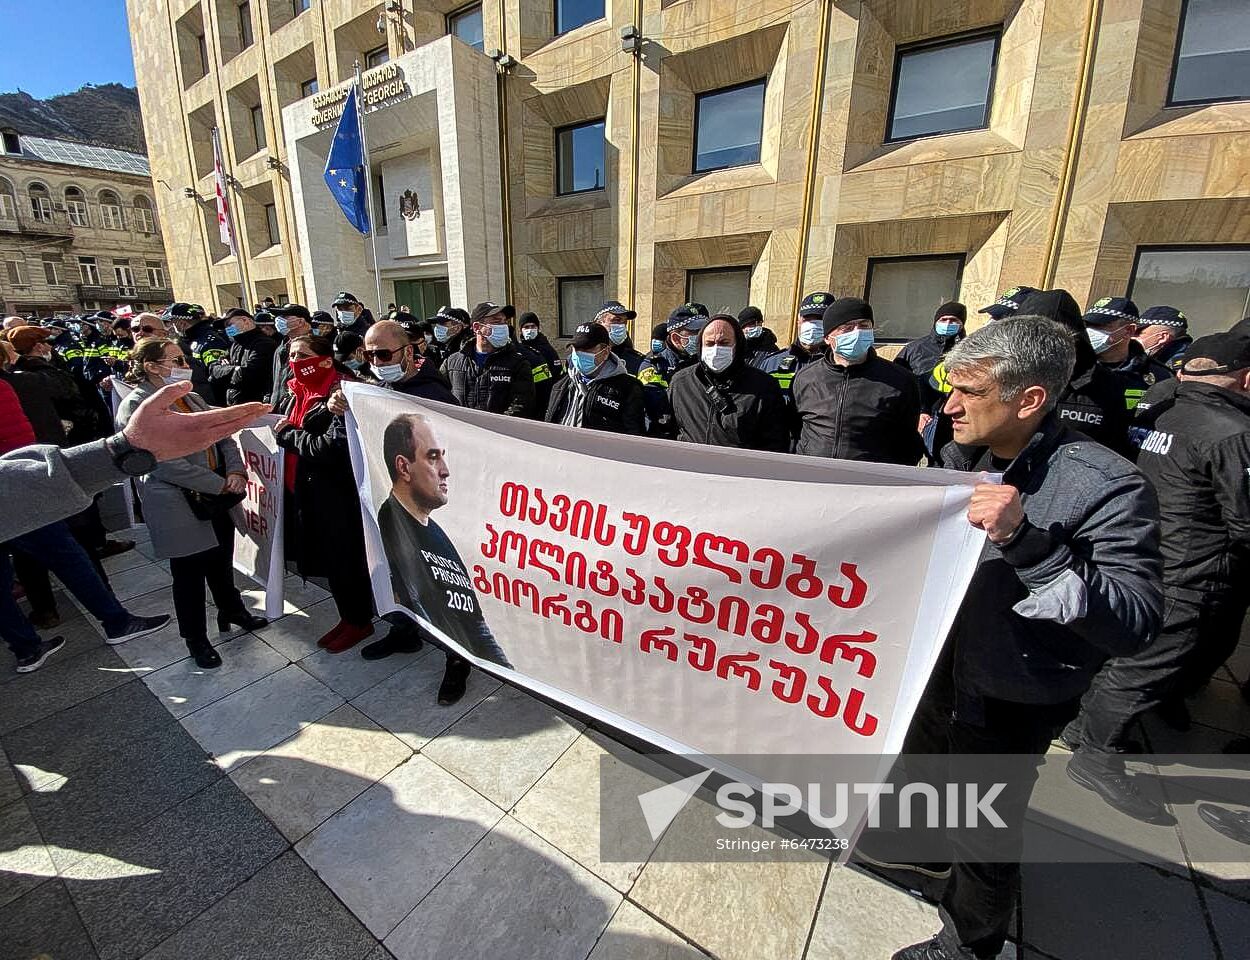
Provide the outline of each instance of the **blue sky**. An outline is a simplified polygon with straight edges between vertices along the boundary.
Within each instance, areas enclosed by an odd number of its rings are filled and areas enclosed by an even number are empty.
[[[0,0],[0,17],[6,40],[0,62],[0,93],[12,93],[19,88],[38,99],[75,90],[87,83],[102,84],[112,82],[134,85],[134,71],[124,0]]]

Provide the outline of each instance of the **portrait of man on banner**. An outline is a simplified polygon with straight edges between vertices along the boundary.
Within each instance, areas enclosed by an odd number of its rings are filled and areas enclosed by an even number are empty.
[[[391,484],[390,494],[378,510],[377,518],[396,602],[411,610],[478,657],[506,667],[512,667],[485,620],[469,574],[456,547],[430,514],[449,502],[449,471],[445,451],[431,422],[421,413],[404,413],[391,420],[383,435],[383,450]]]

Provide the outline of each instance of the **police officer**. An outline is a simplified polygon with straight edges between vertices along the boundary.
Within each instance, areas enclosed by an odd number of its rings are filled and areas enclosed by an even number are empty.
[[[518,320],[518,329],[520,342],[538,353],[543,359],[554,377],[559,377],[563,371],[563,366],[558,353],[542,331],[539,319],[535,313],[527,311],[520,314]]]
[[[953,346],[965,336],[966,306],[960,302],[950,301],[939,306],[935,312],[931,330],[926,336],[910,341],[895,358],[895,362],[910,370],[915,378],[920,393],[922,410],[919,426],[930,464],[935,463],[942,447],[953,438],[950,418],[942,411],[949,394],[939,388],[940,379],[934,377],[934,370]]]
[[[161,314],[167,325],[175,331],[178,342],[189,359],[193,382],[197,392],[212,404],[224,405],[224,397],[218,396],[211,382],[210,371],[213,366],[227,358],[230,344],[225,335],[216,330],[200,305],[183,302],[174,302]]]
[[[460,350],[466,338],[471,336],[469,312],[457,307],[443,306],[429,320],[433,326],[436,351],[444,360]]]
[[[823,359],[806,365],[794,379],[793,400],[802,426],[796,450],[799,454],[915,466],[925,452],[917,428],[921,398],[911,372],[878,356],[874,349],[874,318],[871,306],[860,298],[838,299],[824,310],[822,322],[827,350]]]
[[[333,341],[337,330],[336,318],[327,311],[317,310],[311,312],[311,324],[313,334]],[[345,328],[344,332],[354,332]]]
[[[530,365],[534,382],[535,400],[530,416],[534,419],[543,420],[550,402],[557,374],[549,362],[547,357],[532,340],[514,338],[512,342],[520,354]],[[509,318],[509,330],[511,336],[515,330],[512,322],[515,318],[515,309],[509,306],[504,316]]]
[[[779,452],[789,452],[790,436],[785,401],[775,379],[747,363],[747,343],[737,320],[728,314],[719,314],[709,319],[697,335],[700,346],[699,361],[688,365],[675,373],[670,384],[669,395],[680,441]]]
[[[627,372],[632,376],[637,376],[646,357],[634,347],[632,339],[629,334],[628,323],[636,318],[636,312],[626,307],[618,301],[611,300],[603,302],[593,321],[603,326],[608,332],[613,354],[623,363]]]
[[[798,333],[789,348],[778,352],[760,362],[759,368],[770,374],[776,379],[786,401],[793,442],[797,443],[800,431],[800,422],[794,403],[792,392],[793,380],[799,371],[824,355],[826,348],[822,317],[825,311],[836,299],[829,292],[815,292],[807,295],[800,304],[798,311]]]
[[[624,434],[641,435],[645,433],[643,389],[639,381],[628,372],[623,361],[615,354],[607,328],[598,322],[578,325],[572,339],[567,376],[559,377],[553,388],[545,418],[548,422]]]
[[[1188,325],[1186,315],[1175,307],[1161,305],[1147,308],[1140,316],[1136,338],[1146,352],[1157,361],[1174,371],[1180,366],[1186,350],[1194,340],[1188,335]]]
[[[676,426],[668,394],[671,378],[680,369],[696,361],[700,350],[697,333],[707,321],[707,308],[698,302],[690,302],[673,309],[664,327],[663,345],[646,358],[637,376],[643,386],[648,436],[675,438]],[[653,334],[659,332],[658,325]]]
[[[123,377],[129,368],[129,355],[134,346],[134,339],[132,331],[130,318],[120,318],[110,321],[111,338],[106,348],[106,361],[110,363],[110,371],[113,376]]]
[[[332,304],[335,311],[334,324],[338,332],[350,331],[363,337],[369,328],[375,321],[374,316],[358,299],[355,295],[347,291],[340,291],[336,296]]]
[[[647,359],[657,356],[664,350],[667,337],[667,326],[666,322],[661,322],[654,325],[651,332],[650,341],[650,348],[646,356]]]
[[[1200,338],[1189,348],[1173,393],[1138,413],[1141,471],[1153,484],[1160,503],[1163,567],[1164,620],[1157,639],[1140,654],[1108,661],[1083,700],[1081,714],[1064,730],[1063,741],[1077,748],[1068,768],[1069,776],[1127,815],[1149,822],[1174,822],[1155,800],[1139,792],[1116,751],[1124,746],[1125,729],[1146,710],[1195,691],[1236,648],[1250,599],[1245,589],[1250,565],[1250,339],[1227,333]]]
[[[1016,314],[1020,309],[1021,304],[1030,296],[1039,292],[1037,289],[1027,286],[1017,286],[1005,291],[997,300],[977,311],[989,316],[990,320],[995,320]]]
[[[242,308],[233,308],[225,314],[226,324],[225,333],[231,339],[227,359],[215,365],[211,373],[218,394],[228,405],[265,400],[273,389],[273,359],[279,345],[276,340],[263,333],[257,328],[252,315]]]
[[[766,360],[778,351],[778,344],[775,334],[764,326],[763,315],[759,308],[749,305],[739,312],[737,319],[746,342],[746,361],[751,367],[761,368]]]
[[[1133,337],[1138,331],[1139,314],[1136,305],[1128,298],[1101,298],[1084,314],[1088,337],[1100,364],[1107,366],[1124,381],[1124,395],[1126,408],[1132,410],[1151,386],[1160,381],[1171,377],[1172,373],[1165,365],[1151,357]]]
[[[476,306],[470,318],[471,337],[464,339],[458,352],[449,354],[441,370],[451,385],[451,391],[461,405],[475,409],[519,417],[531,417],[536,399],[531,367],[512,342],[502,305],[484,301]]]

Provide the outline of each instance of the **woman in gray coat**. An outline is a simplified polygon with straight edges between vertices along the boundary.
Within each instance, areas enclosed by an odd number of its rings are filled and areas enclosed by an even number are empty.
[[[265,626],[267,620],[249,613],[234,582],[232,563],[234,528],[228,514],[209,520],[200,519],[192,509],[188,496],[195,493],[212,495],[243,492],[247,479],[236,443],[228,437],[205,450],[162,463],[138,480],[140,498],[157,559],[169,559],[174,603],[180,633],[198,666],[207,669],[219,666],[222,660],[207,638],[205,591],[206,582],[217,608],[219,629],[227,631],[232,623],[250,630]],[[189,378],[190,371],[181,348],[173,340],[155,338],[144,340],[132,351],[126,380],[136,386],[121,404],[116,418],[118,430],[124,427],[140,403],[165,384]],[[204,400],[192,393],[177,402],[189,412],[208,409]]]

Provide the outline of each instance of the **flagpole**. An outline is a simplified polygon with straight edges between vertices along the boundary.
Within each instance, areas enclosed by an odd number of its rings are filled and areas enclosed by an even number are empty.
[[[378,313],[383,311],[382,286],[376,240],[376,215],[373,200],[373,191],[369,149],[365,128],[361,63],[358,59],[355,63],[355,74],[357,117],[363,158],[366,188],[366,200],[369,218],[369,233],[372,250]]]
[[[233,213],[233,206],[228,193],[233,178],[227,170],[225,158],[220,141],[219,130],[215,125],[211,131],[212,143],[215,157],[221,168],[221,189],[226,200],[225,213],[233,247],[232,252],[235,256],[240,288],[241,307],[248,309],[247,287],[239,244],[239,238],[235,225]]]

